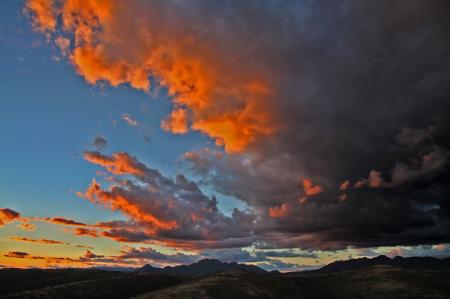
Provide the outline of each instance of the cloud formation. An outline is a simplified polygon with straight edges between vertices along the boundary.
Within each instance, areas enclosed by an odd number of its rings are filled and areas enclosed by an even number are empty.
[[[0,227],[3,226],[12,221],[20,218],[20,213],[17,212],[13,210],[6,208],[1,208],[0,211]]]
[[[52,223],[57,224],[72,226],[88,226],[84,223],[62,217],[47,217],[49,218],[39,219],[40,220],[41,220]]]
[[[161,124],[164,129],[177,134],[198,131],[214,139],[216,147],[193,151],[182,155],[188,170],[216,192],[241,200],[249,206],[250,211],[235,210],[229,218],[219,211],[215,199],[201,191],[198,184],[183,175],[169,178],[123,151],[109,156],[96,152],[85,152],[85,159],[120,177],[107,188],[95,180],[82,196],[91,202],[109,207],[126,215],[134,226],[110,228],[103,235],[120,240],[160,241],[170,245],[201,248],[234,247],[256,244],[260,248],[292,247],[334,249],[350,246],[362,247],[445,243],[450,240],[449,114],[450,39],[448,34],[450,3],[444,0],[429,1],[412,0],[407,4],[385,0],[353,1],[266,1],[257,5],[248,1],[194,2],[166,1],[58,1],[28,0],[27,5],[34,28],[55,39],[62,36],[71,40],[68,56],[76,71],[91,85],[103,80],[114,86],[126,84],[148,93],[152,85],[166,88],[173,103],[174,109]]]
[[[54,244],[61,245],[68,245],[68,243],[63,242],[55,240],[47,239],[44,238],[40,239],[35,239],[24,237],[12,236],[14,237],[10,237],[11,240],[23,242],[36,243],[43,244],[56,245]]]
[[[189,129],[200,131],[214,138],[229,151],[239,151],[263,136],[271,134],[276,126],[271,116],[269,98],[274,94],[269,71],[255,64],[252,58],[256,50],[249,47],[246,51],[239,51],[238,55],[224,53],[223,48],[239,44],[246,36],[236,38],[228,33],[237,30],[241,27],[239,15],[224,27],[224,18],[218,13],[227,8],[213,5],[184,5],[174,1],[154,1],[146,3],[138,1],[131,1],[125,4],[119,1],[92,1],[82,2],[70,0],[57,2],[37,0],[29,0],[26,4],[36,30],[57,37],[68,35],[73,42],[69,57],[76,70],[87,82],[94,84],[100,81],[106,81],[114,86],[126,83],[137,89],[150,91],[150,77],[155,78],[154,83],[167,88],[176,108],[162,124],[165,129],[178,133],[186,131],[185,110],[189,111]],[[233,4],[228,8],[241,14],[241,8]],[[120,15],[134,15],[124,22]],[[128,32],[136,32],[132,36]],[[177,20],[175,24],[170,20]]]
[[[93,203],[105,206],[115,211],[120,211],[130,219],[131,223],[104,232],[103,235],[120,241],[136,241],[151,240],[171,244],[172,246],[189,247],[228,246],[236,241],[251,238],[251,230],[254,219],[253,215],[235,209],[230,218],[218,210],[216,199],[204,194],[196,183],[179,174],[174,178],[164,176],[158,170],[150,168],[125,152],[114,153],[110,157],[97,152],[85,152],[84,156],[87,161],[101,166],[116,177],[113,183],[105,190],[95,179],[81,196]],[[102,226],[109,226],[105,222]],[[243,242],[248,245],[248,240]],[[122,178],[124,176],[132,179]]]
[[[99,135],[96,135],[93,142],[94,147],[98,150],[103,150],[107,147],[108,143],[106,139],[103,137]]]

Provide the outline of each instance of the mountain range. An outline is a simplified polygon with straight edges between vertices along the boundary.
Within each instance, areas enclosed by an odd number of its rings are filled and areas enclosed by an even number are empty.
[[[433,257],[405,257],[398,256],[394,258],[390,258],[384,255],[382,255],[372,258],[365,258],[352,259],[344,261],[335,261],[319,269],[304,272],[326,273],[330,273],[349,270],[360,269],[372,266],[383,265],[410,269],[425,270],[435,269],[445,267],[450,267],[450,258],[440,259]],[[235,262],[222,262],[216,259],[204,259],[189,265],[168,266],[163,268],[154,267],[148,264],[140,268],[136,269],[136,272],[173,274],[178,275],[203,275],[236,270],[259,272],[266,272],[266,270],[253,265],[240,264]]]
[[[440,259],[430,257],[392,258],[379,256],[372,258],[364,258],[334,262],[318,270],[282,273],[276,271],[268,272],[256,266],[222,262],[214,259],[205,259],[189,265],[159,268],[148,265],[131,271],[127,269],[119,271],[112,269],[0,269],[0,298],[19,299],[80,298],[97,298],[120,299],[126,298],[145,299],[187,299],[191,298],[204,299],[262,299],[288,299],[292,298],[313,299],[327,298],[332,299],[364,298],[371,299],[400,299],[423,298],[446,299],[450,298],[450,258]]]
[[[136,270],[137,272],[156,273],[161,273],[181,275],[203,275],[216,273],[237,270],[249,271],[258,272],[266,272],[265,270],[259,267],[252,265],[241,264],[234,262],[226,263],[228,262],[222,262],[216,259],[204,259],[189,265],[168,266],[163,268],[154,267],[148,264]]]

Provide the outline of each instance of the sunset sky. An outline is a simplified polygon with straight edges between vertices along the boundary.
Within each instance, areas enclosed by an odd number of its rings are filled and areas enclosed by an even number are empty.
[[[187,264],[206,258],[254,264],[269,270],[298,270],[315,268],[335,260],[386,255],[449,257],[450,251],[450,1],[443,0],[233,1],[48,0],[0,1],[0,267],[70,267],[166,265]]]

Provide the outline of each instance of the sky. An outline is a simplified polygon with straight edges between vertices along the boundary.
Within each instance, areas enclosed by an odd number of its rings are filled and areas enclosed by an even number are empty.
[[[450,253],[450,84],[450,3],[444,0],[370,1],[343,0],[249,1],[28,0],[24,1],[0,1],[0,166],[0,267],[87,267],[104,266],[137,267],[148,263],[154,266],[188,264],[204,258],[241,262],[284,271],[314,269],[335,260],[384,255],[449,257]]]

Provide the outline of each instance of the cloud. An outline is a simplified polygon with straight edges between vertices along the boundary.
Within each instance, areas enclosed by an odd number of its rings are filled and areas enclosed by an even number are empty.
[[[121,152],[116,153],[109,157],[103,155],[99,152],[95,151],[86,151],[84,154],[84,158],[88,161],[106,168],[107,170],[113,174],[120,175],[130,174],[132,175],[143,176],[145,169],[145,165],[144,165],[128,155],[128,154]]]
[[[20,213],[17,212],[13,210],[6,208],[1,208],[0,211],[0,227],[3,226],[12,221],[20,219]]]
[[[23,242],[35,243],[52,245],[58,244],[56,245],[68,245],[68,243],[63,242],[55,240],[47,239],[44,238],[40,239],[35,239],[24,237],[12,236],[14,237],[10,237],[11,240]]]
[[[347,190],[350,186],[350,181],[346,180],[347,181],[342,182],[339,189],[342,190]]]
[[[74,220],[61,217],[53,217],[51,218],[43,218],[42,220],[52,223],[57,224],[72,226],[88,226],[84,223],[80,222]]]
[[[44,256],[34,255],[27,252],[17,251],[10,251],[4,255],[5,257],[12,258],[26,259],[43,261],[47,267],[52,267],[52,268],[56,265],[65,267],[78,266],[76,267],[85,266],[102,266],[106,265],[119,266],[127,265],[127,261],[119,261],[114,257],[105,257],[102,255],[97,255],[88,250],[87,249],[83,256],[72,258],[73,257],[48,256]]]
[[[184,134],[188,132],[189,131],[188,124],[187,113],[185,109],[175,109],[177,110],[173,110],[169,116],[161,122],[161,128],[166,131],[169,131],[176,134]]]
[[[179,174],[174,178],[170,178],[163,175],[157,170],[148,167],[127,153],[121,152],[106,156],[98,152],[86,152],[84,156],[87,161],[94,163],[103,167],[112,174],[116,175],[115,183],[104,189],[95,179],[82,196],[90,202],[108,207],[115,211],[120,211],[130,219],[128,227],[123,226],[105,231],[101,235],[121,241],[162,241],[183,246],[216,246],[223,242],[223,247],[232,244],[241,238],[251,238],[251,231],[253,224],[253,215],[235,209],[230,217],[226,216],[218,210],[216,199],[204,194],[196,183]],[[123,179],[119,176],[126,176],[132,179]],[[102,224],[106,226],[111,224]]]
[[[34,15],[33,26],[34,30],[42,32],[50,32],[56,29],[57,22],[54,15],[53,4],[53,0],[33,0],[26,2],[26,10]]]
[[[265,263],[259,264],[258,266],[266,270],[266,271],[279,270],[284,270],[293,269],[297,270],[299,267],[299,265],[297,264],[292,263],[288,263],[278,260],[272,260],[272,261]]]
[[[128,247],[121,251],[121,253],[118,257],[118,259],[134,259],[147,261],[151,261],[155,263],[159,263],[184,264],[190,264],[197,261],[201,258],[199,255],[189,255],[181,253],[171,254],[164,254],[154,249],[149,247],[133,248]]]
[[[434,148],[431,152],[424,154],[421,158],[420,163],[418,167],[411,166],[400,162],[397,163],[392,171],[392,186],[401,185],[408,182],[425,177],[434,176],[448,164],[449,151],[438,148]]]
[[[87,259],[95,259],[102,258],[105,256],[103,255],[97,255],[92,252],[91,251],[87,249],[85,252],[84,256],[83,257]]]
[[[122,119],[129,125],[133,127],[137,127],[139,124],[140,123],[129,114],[122,114]]]
[[[35,224],[26,222],[27,221],[22,221],[21,225],[20,223],[20,228],[25,231],[34,231],[36,227]]]
[[[313,196],[323,192],[323,188],[322,187],[318,185],[314,185],[310,179],[303,179],[302,182],[303,187],[304,191],[307,196]]]
[[[256,4],[247,1],[193,2],[188,4],[178,1],[79,2],[67,0],[53,6],[47,2],[28,1],[27,6],[34,28],[55,38],[61,35],[71,38],[70,61],[78,74],[91,84],[104,81],[114,86],[126,84],[148,93],[152,86],[165,88],[172,102],[173,110],[162,124],[165,129],[177,133],[193,130],[205,134],[215,141],[216,147],[192,151],[182,156],[188,171],[214,191],[239,200],[248,205],[249,211],[235,211],[230,218],[219,212],[214,198],[205,194],[184,175],[171,178],[161,175],[158,170],[144,165],[128,154],[119,152],[109,156],[94,152],[85,153],[86,160],[103,167],[116,176],[127,176],[107,187],[94,182],[83,196],[93,202],[120,211],[137,224],[134,228],[116,229],[114,236],[133,233],[155,242],[160,240],[175,245],[217,248],[221,246],[247,246],[255,242],[268,248],[320,248],[337,249],[349,246],[363,247],[446,243],[450,239],[449,170],[449,97],[450,57],[449,53],[450,2],[442,0],[432,1],[413,0],[407,5],[391,1],[268,1]],[[291,208],[285,217],[269,217],[268,211],[286,204]],[[342,183],[347,181],[344,200],[340,200]],[[298,183],[298,178],[307,178],[311,184]]]
[[[16,258],[28,258],[29,254],[25,252],[17,251],[11,251],[4,255],[5,257]]]
[[[270,207],[269,210],[269,216],[272,218],[280,218],[284,217],[288,214],[289,210],[289,206],[286,204],[282,204],[281,206],[277,207]]]
[[[106,139],[103,137],[99,135],[96,135],[94,139],[93,144],[97,150],[103,150],[107,147],[108,143]]]
[[[279,250],[275,251],[267,250],[254,250],[250,251],[239,248],[232,248],[228,249],[220,249],[206,250],[199,253],[204,258],[211,258],[218,259],[225,262],[257,263],[264,262],[271,262],[279,258],[315,258],[319,257],[314,253],[310,252],[303,252],[291,250]]]
[[[70,48],[70,39],[59,36],[55,38],[55,42],[56,46],[60,49],[61,53],[63,56],[67,56],[69,54]]]
[[[314,259],[318,258],[318,255],[316,253],[312,252],[296,252],[292,250],[284,250],[280,251],[264,251],[264,255],[267,257],[295,257],[310,258],[314,258]]]
[[[222,249],[213,249],[203,250],[194,254],[174,253],[176,254],[164,254],[150,247],[141,247],[139,248],[125,247],[117,257],[118,260],[133,260],[147,263],[149,262],[160,265],[175,264],[190,264],[206,258],[211,259],[217,259],[223,262],[256,263],[265,263],[261,264],[265,267],[267,263],[278,266],[280,261],[272,258],[286,258],[297,257],[316,258],[317,256],[312,253],[307,253],[295,252],[292,250],[268,251],[248,251],[240,248]]]
[[[44,238],[38,239],[17,236],[13,236],[9,239],[20,242],[32,243],[48,245],[59,245],[72,246],[78,248],[87,248],[92,249],[92,247],[84,245],[78,244],[74,244],[66,242],[59,241],[57,240],[48,239]]]
[[[95,238],[99,237],[98,236],[98,232],[95,230],[83,228],[77,228],[73,231],[75,235],[80,236],[87,236]]]
[[[223,48],[238,46],[241,39],[225,38],[220,37],[238,29],[241,25],[237,16],[228,29],[219,25],[221,17],[217,13],[220,9],[182,5],[174,1],[144,3],[137,1],[131,1],[125,5],[119,2],[105,1],[101,4],[94,2],[83,3],[69,0],[56,5],[47,5],[46,10],[40,9],[32,5],[35,1],[28,1],[28,11],[37,30],[57,34],[60,30],[73,38],[74,42],[71,51],[71,61],[77,72],[93,85],[99,81],[106,81],[114,86],[126,83],[137,89],[149,91],[150,87],[149,77],[155,77],[154,83],[167,88],[176,108],[169,118],[172,132],[180,132],[179,122],[175,127],[174,114],[179,114],[180,109],[188,109],[191,114],[191,129],[203,132],[222,143],[228,151],[239,151],[259,138],[272,133],[276,127],[271,119],[269,98],[273,94],[269,70],[253,64],[254,50],[249,49],[248,53],[241,51],[237,57],[231,53],[224,55]],[[126,25],[117,17],[119,13],[134,16],[126,21]],[[240,6],[229,8],[240,14],[246,13]],[[48,26],[48,17],[53,17],[52,26]],[[57,19],[61,19],[61,26],[56,27]],[[163,123],[168,130],[169,121]],[[121,40],[121,43],[112,43],[113,40]],[[136,32],[132,38],[129,31]],[[202,27],[210,29],[206,30],[197,30]],[[242,40],[252,40],[245,36]]]
[[[135,227],[131,229],[113,229],[106,231],[102,232],[102,236],[112,239],[118,242],[126,242],[135,243],[144,242],[150,239],[152,235],[146,234],[148,233],[142,231],[136,230],[136,227]]]

